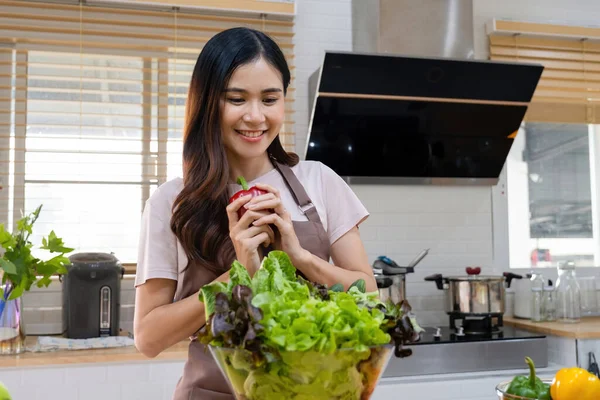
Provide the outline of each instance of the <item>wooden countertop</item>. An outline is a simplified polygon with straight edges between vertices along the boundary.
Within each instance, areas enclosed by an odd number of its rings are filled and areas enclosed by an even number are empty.
[[[188,355],[188,347],[189,341],[185,341],[175,345],[164,351],[156,357],[151,359],[140,353],[134,346],[104,349],[76,350],[63,350],[48,352],[27,352],[17,355],[0,355],[0,368],[17,368],[33,366],[51,366],[86,363],[135,362],[153,360],[186,360]],[[28,336],[26,340],[27,345],[34,345],[38,338],[34,336]]]
[[[522,329],[544,334],[570,338],[577,339],[600,339],[600,317],[590,317],[582,318],[580,323],[571,324],[556,322],[533,322],[529,320],[510,317],[504,317],[503,321],[505,325],[512,326]]]

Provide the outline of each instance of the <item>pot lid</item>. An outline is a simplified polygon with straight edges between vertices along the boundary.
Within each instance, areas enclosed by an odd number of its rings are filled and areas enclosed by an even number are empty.
[[[475,275],[468,275],[464,276],[451,276],[444,278],[450,281],[504,281],[504,276],[495,276]]]

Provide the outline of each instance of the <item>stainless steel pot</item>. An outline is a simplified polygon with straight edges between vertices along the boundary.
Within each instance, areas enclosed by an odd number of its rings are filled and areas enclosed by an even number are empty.
[[[397,275],[389,276],[379,275],[375,275],[376,280],[378,288],[380,300],[383,302],[390,300],[395,304],[399,304],[400,302],[406,298],[406,293],[405,274],[399,274]]]
[[[473,315],[503,315],[505,311],[505,288],[510,286],[512,279],[521,279],[522,276],[511,273],[504,273],[503,276],[483,276],[475,275],[444,277],[440,274],[429,276],[424,279],[427,281],[432,281],[436,282],[438,289],[446,291],[446,310],[448,314]]]
[[[372,266],[379,293],[380,300],[383,302],[390,300],[395,304],[399,304],[402,300],[406,299],[406,274],[414,272],[414,268],[428,253],[429,249],[425,249],[405,267],[400,266],[392,260],[385,256],[381,256],[374,262]]]

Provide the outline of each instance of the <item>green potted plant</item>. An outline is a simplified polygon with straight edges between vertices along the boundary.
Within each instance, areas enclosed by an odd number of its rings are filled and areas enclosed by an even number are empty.
[[[47,236],[42,238],[42,245],[38,248],[49,252],[49,256],[44,259],[38,258],[32,254],[33,244],[29,239],[32,233],[34,224],[38,218],[42,208],[41,204],[35,211],[22,217],[17,223],[16,231],[10,233],[5,229],[4,224],[0,224],[0,273],[1,277],[0,296],[0,354],[16,354],[25,351],[25,333],[22,318],[22,295],[34,284],[38,287],[47,287],[51,282],[51,277],[56,274],[63,274],[67,272],[66,265],[70,264],[69,259],[64,255],[74,250],[64,246],[63,240],[52,231]]]

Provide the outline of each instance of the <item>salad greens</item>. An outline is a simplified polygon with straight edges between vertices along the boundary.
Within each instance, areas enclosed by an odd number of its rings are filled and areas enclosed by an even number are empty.
[[[207,324],[200,336],[201,342],[221,347],[240,347],[257,353],[257,361],[266,356],[276,357],[277,352],[288,351],[316,351],[320,353],[330,354],[338,349],[353,349],[361,352],[372,346],[389,344],[394,336],[398,345],[416,340],[418,333],[414,319],[410,318],[410,307],[406,302],[398,306],[380,303],[377,292],[366,293],[364,280],[356,281],[345,293],[342,286],[334,285],[330,291],[324,285],[316,284],[296,275],[296,270],[286,253],[272,250],[263,260],[261,267],[252,278],[238,261],[234,261],[230,273],[230,281],[226,284],[219,282],[206,285],[201,289],[200,298],[205,304]],[[410,354],[397,352],[397,356],[405,356]]]
[[[346,292],[340,283],[330,287],[309,281],[298,275],[287,254],[281,251],[272,251],[263,260],[261,267],[252,278],[238,261],[233,262],[230,272],[230,280],[227,284],[219,282],[203,286],[199,296],[205,306],[207,321],[199,336],[200,343],[208,344],[234,389],[248,399],[279,399],[287,397],[295,399],[360,399],[372,392],[390,351],[389,345],[395,341],[397,358],[411,355],[410,349],[401,349],[403,345],[417,340],[421,329],[416,323],[407,302],[396,305],[379,301],[377,292],[367,293],[364,280],[355,281]]]

